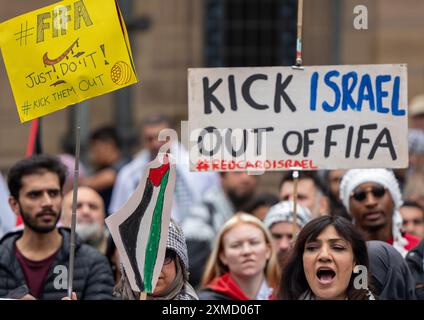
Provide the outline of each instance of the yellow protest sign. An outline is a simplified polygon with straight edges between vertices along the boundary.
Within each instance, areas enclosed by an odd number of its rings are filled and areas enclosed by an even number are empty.
[[[92,97],[98,96],[138,82],[136,75],[127,33],[119,8],[115,0],[65,0],[14,18],[0,24],[0,46],[21,122],[25,122],[58,110]]]

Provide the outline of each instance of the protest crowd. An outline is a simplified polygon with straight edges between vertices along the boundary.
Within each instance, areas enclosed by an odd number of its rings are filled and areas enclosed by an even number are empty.
[[[424,132],[421,128],[409,129],[410,164],[407,170],[367,169],[300,171],[296,183],[296,221],[293,220],[295,180],[291,171],[281,172],[281,180],[271,195],[257,192],[261,176],[240,172],[190,172],[184,163],[176,164],[176,178],[165,258],[156,288],[146,299],[185,300],[207,299],[218,300],[335,299],[424,299],[424,193],[420,185],[423,176]],[[1,181],[0,297],[18,299],[61,299],[67,296],[66,289],[60,282],[60,268],[67,266],[73,193],[65,187],[70,172],[58,156],[39,154],[15,162]],[[104,146],[93,146],[93,165],[102,168],[80,179],[78,188],[74,285],[75,299],[138,299],[138,293],[132,290],[115,245],[104,220],[122,207],[137,186],[144,166],[155,158],[164,142],[157,139],[161,130],[172,126],[170,119],[163,115],[155,115],[144,119],[141,128],[142,146],[132,160],[124,160],[119,155],[119,138],[112,128],[98,129],[91,135],[93,143],[104,140]],[[183,154],[187,152],[178,141],[170,146]],[[93,183],[100,174],[105,174],[107,183]],[[417,117],[424,116],[423,105]],[[118,151],[112,153],[109,144]]]
[[[146,111],[133,118],[129,92],[120,91],[112,123],[99,121],[84,132],[83,156],[80,156],[81,115],[87,108],[82,102],[139,83],[124,17],[133,11],[128,4],[121,13],[119,6],[125,1],[103,0],[65,0],[56,7],[52,5],[0,23],[0,43],[3,60],[21,123],[32,121],[26,155],[17,160],[16,153],[1,163],[0,182],[0,299],[33,300],[424,300],[424,93],[408,101],[408,76],[413,77],[415,92],[421,89],[417,76],[422,70],[413,64],[409,76],[407,64],[341,64],[342,59],[334,59],[334,65],[302,65],[302,19],[303,1],[282,1],[293,9],[269,7],[269,15],[277,17],[265,29],[267,36],[251,36],[266,42],[269,34],[285,41],[277,22],[297,13],[297,33],[291,46],[284,42],[270,49],[271,53],[293,50],[287,59],[244,63],[241,59],[210,62],[199,68],[193,57],[198,45],[161,47],[158,42],[171,43],[182,35],[151,36],[153,56],[183,48],[183,56],[159,66],[152,57],[145,62],[160,80],[155,99],[136,100]],[[75,125],[62,140],[62,152],[49,152],[50,148],[41,148],[41,117],[67,107],[74,108]],[[167,99],[186,98],[185,92],[168,79],[183,79],[188,88],[187,109],[169,112],[157,107]],[[148,29],[150,19],[133,17],[127,27],[130,32]],[[166,27],[161,29],[198,30],[198,18],[188,12],[182,28]],[[215,33],[205,44],[228,40],[215,30],[221,23],[208,22],[205,31]],[[223,13],[212,6],[225,4],[221,1],[205,1],[205,20]],[[193,66],[183,68],[187,78],[167,72],[180,60]],[[206,59],[227,50],[223,47],[206,47]],[[144,95],[155,86],[146,81],[142,89],[132,87]],[[264,188],[262,182],[270,172],[278,178]],[[170,15],[177,11],[167,2],[160,2]],[[188,126],[176,123],[188,114]],[[198,33],[187,36],[187,42],[201,37]],[[314,45],[320,52],[322,39],[318,37]],[[339,1],[329,1],[335,14]],[[330,41],[342,42],[333,32]],[[264,49],[258,44],[252,55]],[[342,27],[341,20],[330,29]],[[154,100],[153,108],[144,107]]]

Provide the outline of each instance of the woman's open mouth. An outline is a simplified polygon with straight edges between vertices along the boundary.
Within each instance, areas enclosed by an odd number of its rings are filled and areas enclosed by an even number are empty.
[[[323,285],[328,285],[332,283],[336,275],[336,272],[330,268],[324,268],[326,267],[322,268],[319,268],[317,272],[316,273],[317,278],[319,283]]]

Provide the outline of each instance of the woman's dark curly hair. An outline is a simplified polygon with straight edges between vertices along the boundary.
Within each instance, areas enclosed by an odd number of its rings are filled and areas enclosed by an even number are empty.
[[[347,241],[349,242],[352,248],[356,265],[360,265],[365,266],[369,271],[369,263],[366,243],[363,237],[354,227],[351,222],[344,218],[339,216],[323,216],[311,221],[300,231],[293,249],[292,249],[283,266],[282,275],[277,293],[277,297],[281,299],[292,300],[297,300],[306,291],[310,289],[309,285],[306,278],[303,265],[303,257],[305,246],[308,242],[316,240],[323,230],[330,226],[334,226],[338,234]],[[354,277],[353,272],[346,292],[348,300],[367,300],[370,291],[365,289],[355,289],[353,285]]]

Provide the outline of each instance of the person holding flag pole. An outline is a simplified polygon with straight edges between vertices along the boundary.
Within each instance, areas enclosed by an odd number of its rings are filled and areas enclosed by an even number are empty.
[[[161,148],[156,159],[147,166],[137,188],[124,206],[117,212],[111,215],[105,220],[120,255],[122,264],[122,277],[115,290],[115,296],[122,299],[139,300],[155,299],[168,300],[196,300],[197,296],[194,290],[188,283],[188,259],[186,243],[182,230],[175,222],[171,222],[171,209],[176,176],[175,157],[168,151],[173,139],[169,139]],[[166,135],[166,131],[160,133]]]
[[[183,232],[176,222],[170,220],[168,236],[166,243],[166,250],[165,257],[157,285],[151,295],[144,292],[139,294],[131,289],[130,283],[123,267],[121,265],[121,278],[114,290],[114,297],[118,299],[127,300],[199,300],[195,291],[188,282],[188,260],[187,249]]]
[[[8,173],[8,186],[10,191],[9,204],[16,215],[22,217],[23,223],[23,229],[10,232],[0,240],[0,297],[26,300],[30,299],[53,300],[61,299],[70,291],[66,299],[79,299],[83,300],[102,299],[111,299],[114,282],[110,266],[106,258],[95,249],[82,243],[79,239],[74,237],[73,241],[72,270],[69,269],[68,260],[71,256],[69,244],[71,236],[69,228],[57,227],[57,223],[60,219],[66,170],[58,158],[47,155],[34,155],[19,161],[12,166]],[[76,283],[68,286],[68,275]]]
[[[74,267],[75,251],[76,223],[76,214],[78,191],[79,166],[80,156],[80,138],[81,118],[82,112],[81,107],[78,103],[76,106],[77,110],[76,140],[75,155],[74,169],[73,192],[71,223],[70,251],[69,258],[68,288],[68,296],[70,299],[74,299],[72,294],[73,284]]]

